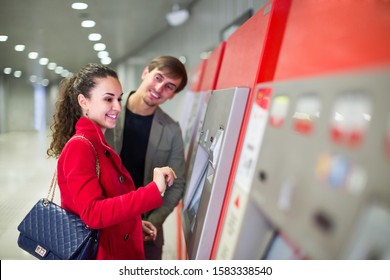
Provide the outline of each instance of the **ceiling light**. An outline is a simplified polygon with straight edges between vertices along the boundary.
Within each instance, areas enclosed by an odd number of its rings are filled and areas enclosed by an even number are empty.
[[[65,69],[61,72],[61,76],[65,78],[69,75],[69,71]]]
[[[174,4],[172,8],[172,11],[166,14],[166,18],[170,26],[177,26],[183,24],[189,18],[189,14],[188,10],[184,9],[180,9],[179,4]]]
[[[112,61],[113,60],[109,57],[104,57],[101,59],[101,63],[105,65],[107,65],[111,63]]]
[[[37,59],[38,57],[38,53],[36,52],[30,52],[28,55],[29,58],[32,59]]]
[[[57,66],[55,69],[55,73],[60,74],[61,74],[64,69],[62,66]]]
[[[204,51],[200,53],[200,57],[203,61],[203,59],[208,59],[211,53],[211,51]]]
[[[25,47],[25,45],[15,45],[14,49],[16,50],[14,51],[20,51],[18,52],[24,51]]]
[[[8,37],[7,35],[0,35],[0,41],[7,41]]]
[[[187,60],[186,56],[183,56],[183,55],[179,57],[179,60],[184,64],[186,64]]]
[[[102,51],[106,49],[106,45],[102,43],[98,43],[94,44],[94,50],[97,51]]]
[[[85,3],[80,2],[76,2],[74,3],[73,3],[71,7],[76,10],[82,10],[87,9],[88,5]]]
[[[97,55],[99,57],[97,58],[102,58],[110,56],[108,55],[110,54],[106,51],[99,51]]]
[[[54,70],[57,66],[57,64],[53,62],[52,62],[48,64],[48,69],[50,70]]]
[[[35,83],[37,80],[37,76],[35,75],[31,75],[29,80],[30,80],[31,83]]]
[[[49,80],[48,79],[44,79],[41,81],[41,85],[45,87],[48,86],[49,82]]]
[[[97,33],[91,33],[90,35],[89,33],[88,39],[91,41],[98,41],[102,38],[101,34]]]
[[[14,77],[19,78],[21,77],[22,73],[22,71],[18,70],[14,72]]]
[[[40,58],[39,60],[39,64],[42,65],[47,65],[49,61],[49,59],[47,58]]]
[[[96,22],[95,24],[95,21],[89,20],[84,20],[83,22],[82,20],[81,26],[86,28],[90,28],[95,26]]]
[[[5,74],[11,74],[12,70],[12,68],[8,67],[7,68],[3,68],[5,69],[3,70]]]

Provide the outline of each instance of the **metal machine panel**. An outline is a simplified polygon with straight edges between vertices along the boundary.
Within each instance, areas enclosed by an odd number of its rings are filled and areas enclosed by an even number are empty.
[[[188,254],[190,259],[209,259],[221,208],[225,194],[228,179],[240,131],[245,108],[249,92],[249,88],[233,88],[229,89],[212,91],[210,95],[199,138],[198,144],[186,189],[186,193],[183,200],[183,220],[184,234],[186,241]]]
[[[383,70],[355,73],[273,83],[273,96],[269,118],[257,164],[250,196],[275,227],[292,241],[302,251],[306,258],[320,259],[379,258],[389,258],[390,250],[389,225],[390,207],[390,190],[388,186],[390,179],[390,161],[386,153],[386,134],[390,113],[390,97],[388,93],[390,70]],[[374,220],[380,217],[381,225],[379,233],[375,228],[370,228]],[[354,248],[358,245],[365,248],[357,252]]]
[[[269,108],[269,104],[272,94],[272,84],[264,84],[256,85],[255,94],[252,104],[248,123],[242,148],[238,162],[237,170],[232,187],[232,192],[228,204],[224,223],[222,227],[220,239],[215,258],[218,259],[259,259],[264,253],[274,233],[274,229],[262,212],[253,202],[251,204],[250,189],[255,179],[255,167],[257,163],[260,148],[268,118]]]
[[[185,175],[188,180],[188,174],[191,174],[194,162],[194,157],[192,156],[196,153],[200,131],[203,121],[205,113],[207,108],[207,104],[210,93],[210,91],[202,92],[192,96],[192,105],[189,110],[187,124],[186,128],[183,132],[185,155],[186,160],[185,163]]]
[[[256,258],[275,259],[282,258],[337,259],[390,259],[390,190],[388,186],[390,179],[390,96],[388,92],[390,85],[390,69],[377,69],[305,79],[260,84],[257,88],[267,88],[273,93],[268,111],[262,110],[254,101],[237,170],[216,258],[221,259]],[[240,249],[250,245],[259,247],[257,251],[253,249],[242,256]],[[245,227],[249,220],[253,227]],[[263,134],[258,135],[264,125]],[[258,131],[254,129],[256,122]]]

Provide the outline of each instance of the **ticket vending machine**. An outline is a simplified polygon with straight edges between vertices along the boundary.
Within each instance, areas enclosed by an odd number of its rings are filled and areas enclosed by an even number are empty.
[[[244,144],[238,169],[250,175],[250,185],[245,184],[249,180],[239,174],[235,178],[234,190],[229,203],[228,212],[216,258],[234,258],[239,248],[258,243],[259,258],[268,259],[302,258],[313,259],[390,259],[390,190],[388,186],[390,179],[389,133],[390,121],[390,97],[388,93],[390,70],[384,68],[326,76],[277,82],[266,85],[272,89],[272,96],[262,142],[254,148]],[[257,223],[261,237],[250,235],[253,228],[241,227],[234,231],[230,225],[241,222]],[[250,152],[256,151],[255,161],[241,159]],[[235,206],[235,201],[240,197],[244,197],[240,206],[241,212]],[[245,136],[245,143],[251,138],[251,134]],[[234,247],[228,255],[226,247]]]
[[[274,233],[274,228],[264,215],[260,209],[248,201],[250,198],[250,188],[255,177],[254,170],[257,160],[268,117],[269,104],[271,100],[272,92],[272,84],[264,83],[256,86],[254,93],[253,103],[248,105],[251,109],[246,131],[232,187],[232,192],[228,204],[219,244],[215,258],[220,259],[260,259],[272,238]]]
[[[227,183],[235,151],[249,92],[249,88],[232,88],[228,89],[211,91],[199,138],[191,172],[188,177],[185,195],[183,199],[183,206],[182,210],[183,222],[183,229],[186,242],[188,255],[189,259],[209,259],[217,225],[227,185]]]
[[[221,67],[221,71],[216,88],[227,88],[240,85],[247,86],[251,88],[248,102],[243,121],[242,130],[238,140],[237,147],[232,166],[225,198],[223,203],[221,215],[213,245],[211,259],[214,259],[218,245],[229,199],[233,188],[233,180],[238,164],[238,158],[241,152],[241,148],[243,143],[244,133],[247,129],[248,120],[250,115],[251,105],[258,92],[255,92],[255,86],[259,83],[265,81],[269,81],[273,79],[275,70],[277,64],[279,51],[283,36],[291,2],[291,0],[274,0],[270,1],[265,1],[263,8],[258,11],[246,22],[235,31],[227,40],[225,54]],[[258,127],[254,127],[254,130],[260,131]]]

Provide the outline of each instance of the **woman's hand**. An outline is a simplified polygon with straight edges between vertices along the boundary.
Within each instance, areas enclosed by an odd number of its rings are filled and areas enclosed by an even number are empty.
[[[142,225],[144,241],[155,240],[157,235],[157,230],[155,226],[150,222],[148,221],[142,220]]]
[[[173,182],[177,178],[175,173],[172,168],[168,167],[162,167],[160,168],[154,168],[153,175],[153,181],[156,183],[159,190],[162,195],[165,191],[167,186],[172,186]]]

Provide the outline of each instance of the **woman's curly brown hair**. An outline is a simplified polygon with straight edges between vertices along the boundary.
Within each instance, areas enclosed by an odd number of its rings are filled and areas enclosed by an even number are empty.
[[[76,74],[62,80],[59,86],[59,96],[56,105],[56,110],[53,116],[53,122],[50,127],[52,132],[52,141],[48,150],[47,151],[48,156],[58,158],[67,142],[75,133],[75,125],[82,115],[82,111],[78,101],[78,95],[83,94],[86,98],[90,98],[90,91],[95,87],[97,78],[113,77],[118,79],[117,73],[115,71],[104,65],[91,63],[87,65]]]

